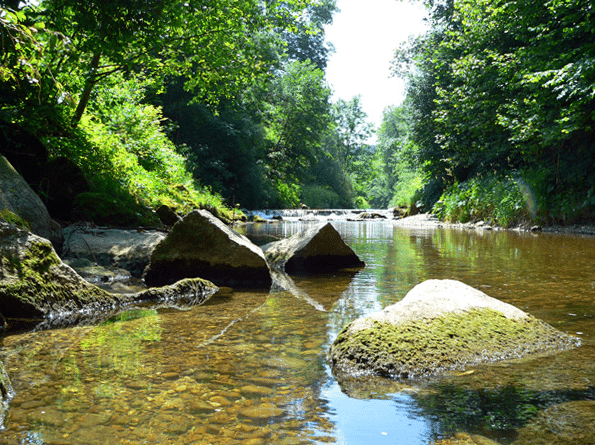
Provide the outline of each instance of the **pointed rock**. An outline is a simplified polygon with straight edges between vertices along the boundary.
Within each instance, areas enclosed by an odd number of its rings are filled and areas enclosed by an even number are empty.
[[[283,270],[288,274],[315,273],[328,272],[339,269],[356,268],[365,266],[365,264],[343,240],[331,223],[324,225],[314,226],[286,239],[263,246],[266,258],[273,267]]]
[[[184,217],[182,221],[175,224],[168,236],[157,245],[152,254],[150,262],[144,274],[144,279],[148,286],[160,286],[172,283],[184,278],[200,277],[213,282],[218,286],[249,288],[270,288],[272,283],[271,273],[262,250],[243,236],[232,230],[206,210],[195,210]]]

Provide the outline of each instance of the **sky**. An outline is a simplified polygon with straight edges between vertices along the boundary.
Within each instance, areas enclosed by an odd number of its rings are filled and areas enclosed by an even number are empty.
[[[330,56],[326,72],[328,81],[334,91],[333,100],[341,99],[348,100],[357,95],[362,95],[362,109],[367,113],[369,121],[379,128],[382,121],[382,113],[387,106],[400,104],[404,100],[405,84],[401,79],[390,77],[390,64],[396,48],[412,34],[419,34],[424,28],[423,19],[425,12],[421,2],[411,3],[405,0],[337,0],[337,5],[341,11],[334,15],[333,24],[325,28],[327,41],[334,45],[335,53]]]

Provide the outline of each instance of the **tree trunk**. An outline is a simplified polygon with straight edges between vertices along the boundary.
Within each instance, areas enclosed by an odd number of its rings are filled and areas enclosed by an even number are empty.
[[[75,112],[72,123],[73,127],[76,127],[80,121],[89,102],[91,93],[96,83],[96,74],[99,64],[101,57],[101,52],[99,52],[94,55],[89,67],[89,70],[83,91]]]

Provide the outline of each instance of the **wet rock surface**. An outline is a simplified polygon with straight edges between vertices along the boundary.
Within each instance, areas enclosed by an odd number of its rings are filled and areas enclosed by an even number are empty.
[[[7,318],[43,318],[52,313],[77,312],[83,309],[96,310],[108,306],[113,306],[119,301],[108,293],[85,281],[71,268],[61,261],[48,240],[0,221],[0,305],[2,314]]]
[[[150,259],[153,248],[166,237],[166,232],[155,230],[132,230],[91,227],[80,224],[67,227],[64,231],[64,243],[62,257],[71,261],[83,259],[96,263],[101,266],[114,267],[127,270],[135,277],[140,278]]]
[[[286,239],[263,246],[266,258],[273,267],[284,271],[289,274],[312,273],[321,273],[339,269],[362,267],[366,265],[343,240],[331,223],[309,228]]]
[[[343,329],[331,347],[329,355],[334,372],[339,375],[374,374],[397,379],[418,379],[432,376],[452,370],[462,370],[470,366],[544,353],[551,353],[580,346],[580,339],[566,334],[510,305],[490,297],[480,291],[455,280],[428,280],[413,288],[401,301],[367,317],[356,320]]]
[[[10,380],[5,370],[2,362],[0,360],[0,431],[3,427],[4,419],[7,411],[9,402],[14,395]]]
[[[209,280],[217,285],[244,288],[270,288],[272,284],[271,273],[262,250],[247,239],[229,228],[206,210],[196,210],[186,215],[183,220],[175,224],[168,236],[157,245],[152,253],[150,263],[145,272],[144,279],[148,286],[159,286],[172,283],[184,278],[199,277]]]
[[[0,220],[0,308],[2,319],[13,320],[43,320],[38,329],[69,325],[73,323],[100,321],[114,312],[138,302],[158,302],[165,304],[199,305],[209,298],[219,289],[213,284],[199,278],[181,280],[171,285],[130,293],[110,293],[86,281],[69,266],[60,260],[49,241]]]

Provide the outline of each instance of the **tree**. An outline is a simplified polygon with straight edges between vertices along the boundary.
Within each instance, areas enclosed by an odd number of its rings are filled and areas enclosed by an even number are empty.
[[[325,39],[325,31],[324,27],[332,23],[334,13],[338,11],[336,4],[336,0],[321,0],[308,6],[300,17],[296,21],[296,28],[290,32],[286,31],[282,33],[283,38],[287,44],[286,53],[290,60],[304,62],[309,61],[321,70],[325,70],[329,53],[332,51],[332,47]]]
[[[248,82],[269,71],[271,62],[269,47],[276,35],[268,31],[292,26],[295,15],[309,4],[311,0],[269,1],[265,5],[256,0],[224,0],[215,2],[189,1],[176,1],[116,0],[108,2],[93,0],[83,2],[72,0],[44,0],[38,8],[38,16],[49,27],[62,33],[72,42],[72,51],[51,60],[51,65],[67,74],[81,79],[80,92],[72,120],[75,125],[79,122],[91,97],[94,86],[116,72],[140,72],[157,79],[170,74],[186,78],[186,87],[194,92],[195,96],[214,103],[224,97],[230,97],[237,92]]]
[[[595,105],[595,47],[590,43],[594,21],[590,3],[585,0],[542,0],[538,3],[477,0],[454,0],[444,3],[430,1],[433,29],[397,54],[395,65],[401,72],[404,65],[412,65],[408,93],[413,105],[413,135],[426,171],[433,177],[447,184],[490,175],[523,177],[539,190],[547,206],[565,208],[576,214],[595,208],[595,174],[580,160],[595,157],[592,143],[594,132],[592,111]],[[557,204],[550,197],[560,193]]]
[[[308,62],[292,62],[287,65],[284,70],[273,82],[267,99],[265,123],[270,141],[267,158],[268,177],[287,183],[294,183],[299,179],[303,179],[307,169],[315,159],[321,148],[324,133],[330,122],[330,90],[325,81],[323,72]]]
[[[348,101],[340,99],[336,102],[333,108],[334,119],[336,124],[336,129],[338,140],[336,157],[344,166],[350,172],[357,157],[363,153],[373,132],[373,126],[367,120],[367,114],[363,111],[361,103],[361,96],[356,96]]]

